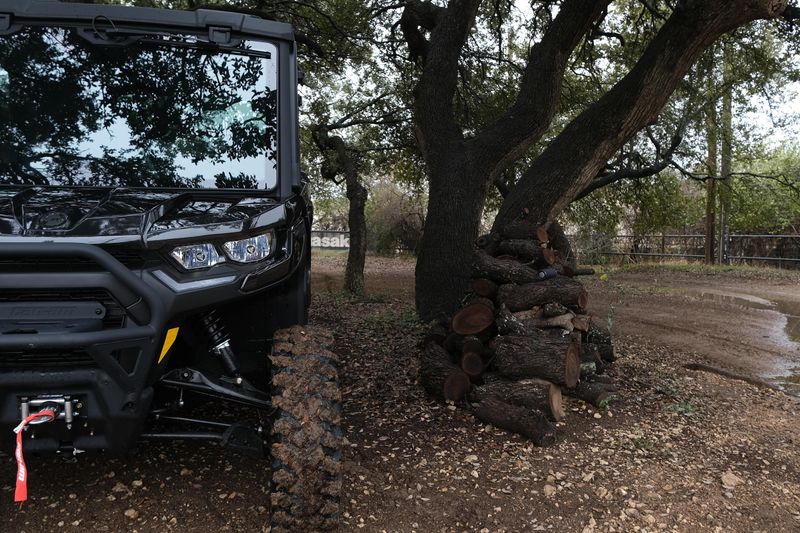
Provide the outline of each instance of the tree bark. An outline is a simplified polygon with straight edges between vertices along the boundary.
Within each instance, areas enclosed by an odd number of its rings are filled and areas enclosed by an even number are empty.
[[[491,343],[495,354],[493,361],[494,366],[500,374],[512,379],[540,378],[556,384],[574,387],[578,382],[580,374],[579,346],[567,338],[557,338],[543,334],[531,336],[499,336]]]
[[[547,280],[519,285],[515,284],[507,284],[500,287],[497,298],[498,304],[505,304],[511,312],[526,310],[552,302],[556,302],[568,307],[585,309],[588,303],[588,294],[580,283],[569,278],[559,276],[559,277]]]
[[[490,279],[500,284],[513,283],[525,283],[538,281],[540,278],[537,270],[527,266],[514,259],[504,259],[492,257],[482,251],[479,250],[474,253],[474,257],[472,271],[475,276]]]
[[[716,101],[712,101],[705,106],[706,152],[706,167],[707,173],[706,184],[706,197],[704,230],[705,234],[704,246],[705,264],[715,264],[715,233],[716,203],[717,195],[716,191],[717,173],[717,118]],[[710,89],[714,90],[714,85],[716,81],[714,74],[713,47],[707,52],[712,55],[708,72]]]
[[[425,390],[432,396],[443,399],[456,401],[462,399],[469,389],[470,385],[469,379],[463,371],[451,361],[448,352],[438,344],[430,343],[423,348],[420,358],[420,382]]]

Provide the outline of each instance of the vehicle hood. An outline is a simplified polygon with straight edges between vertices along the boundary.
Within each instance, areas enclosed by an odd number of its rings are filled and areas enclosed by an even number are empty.
[[[253,191],[244,191],[129,189],[10,186],[0,186],[0,237],[12,236],[48,238],[101,239],[107,242],[141,240],[144,244],[170,240],[190,240],[199,236],[237,234],[268,224],[272,217],[264,217],[280,205],[274,199],[254,195]]]

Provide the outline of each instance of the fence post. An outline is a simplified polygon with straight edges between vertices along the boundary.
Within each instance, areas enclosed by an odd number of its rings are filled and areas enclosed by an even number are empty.
[[[722,254],[719,261],[723,264],[730,265],[731,263],[730,253],[731,247],[731,236],[727,224],[723,226],[723,239]]]

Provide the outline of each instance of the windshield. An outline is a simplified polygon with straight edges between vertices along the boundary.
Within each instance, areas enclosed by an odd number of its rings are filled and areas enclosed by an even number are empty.
[[[0,184],[142,187],[232,188],[271,189],[277,184],[277,49],[273,44],[257,41],[243,41],[232,49],[221,49],[188,36],[150,36],[146,39],[130,39],[126,46],[94,44],[82,36],[86,29],[45,28],[31,27],[0,38]]]

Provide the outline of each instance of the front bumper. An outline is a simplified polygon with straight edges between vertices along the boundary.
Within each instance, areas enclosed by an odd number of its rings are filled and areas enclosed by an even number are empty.
[[[179,324],[183,318],[235,301],[279,284],[301,266],[307,242],[307,231],[302,221],[283,233],[284,238],[273,259],[258,269],[244,270],[203,280],[195,276],[185,280],[171,273],[166,265],[144,270],[131,270],[102,248],[95,245],[51,242],[33,243],[3,243],[0,247],[0,259],[22,257],[46,260],[73,258],[96,266],[86,272],[37,272],[5,273],[0,276],[0,302],[5,294],[44,294],[50,300],[82,291],[107,294],[125,318],[123,323],[97,331],[52,334],[18,332],[0,335],[0,449],[11,450],[14,439],[11,430],[21,419],[20,406],[26,399],[54,395],[75,399],[77,410],[75,423],[69,428],[60,421],[29,428],[26,449],[42,452],[73,448],[123,453],[134,444],[151,409],[156,382],[169,367],[160,360],[166,329]]]

